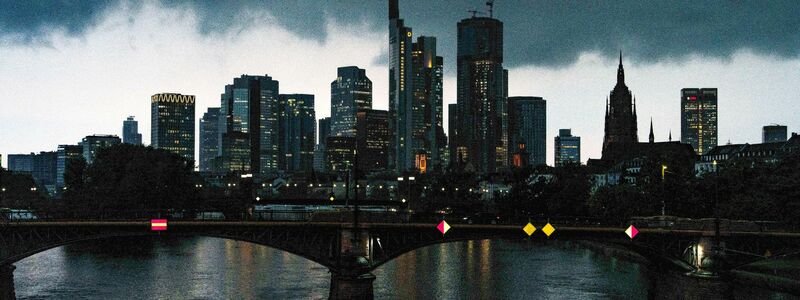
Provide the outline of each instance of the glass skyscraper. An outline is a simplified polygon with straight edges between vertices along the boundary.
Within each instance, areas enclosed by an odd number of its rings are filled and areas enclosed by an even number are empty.
[[[234,78],[233,84],[225,86],[225,93],[221,95],[220,130],[220,155],[222,159],[223,173],[232,171],[241,173],[264,174],[278,171],[278,159],[280,154],[278,149],[279,133],[279,116],[281,108],[278,102],[279,82],[266,75],[262,76],[243,75],[238,78]]]
[[[140,145],[142,144],[142,135],[138,131],[138,123],[133,116],[129,116],[123,123],[123,128],[122,133],[123,139],[123,143],[129,144]]]
[[[412,90],[412,29],[404,25],[404,20],[399,18],[399,6],[397,0],[389,0],[389,7],[389,128],[391,137],[389,155],[389,164],[398,172],[409,170],[414,167],[414,155],[412,147],[408,144],[412,142],[412,103],[413,99]]]
[[[580,137],[571,135],[571,129],[559,129],[559,135],[555,137],[554,146],[555,149],[554,154],[554,162],[556,167],[560,167],[569,164],[580,164],[581,160],[580,155]]]
[[[156,149],[163,149],[181,156],[191,161],[195,161],[195,96],[172,93],[163,93],[151,96],[151,146]]]
[[[280,94],[279,101],[282,108],[279,118],[279,151],[281,155],[279,159],[280,170],[291,173],[296,172],[309,172],[313,170],[313,164],[314,148],[316,136],[316,119],[314,107],[314,95],[306,94]]]
[[[359,170],[367,172],[381,170],[386,170],[388,166],[388,156],[390,135],[389,134],[389,127],[388,112],[383,110],[364,110],[357,113],[357,136],[358,166]]]
[[[91,135],[84,138],[81,143],[84,158],[87,164],[91,164],[98,150],[122,143],[119,137],[115,135]]]
[[[366,75],[365,70],[354,66],[338,68],[337,77],[331,84],[331,134],[337,136],[355,136],[356,130],[356,113],[359,111],[372,108],[372,82]]]
[[[540,97],[508,97],[508,136],[513,149],[519,149],[518,144],[524,144],[528,154],[528,161],[527,165],[534,166],[546,164],[546,100]],[[511,156],[512,152],[507,155]]]
[[[200,133],[199,148],[200,146],[199,157],[199,170],[205,172],[218,171],[219,166],[214,164],[219,160],[215,159],[219,156],[219,140],[220,136],[219,131],[220,108],[211,107],[207,109],[200,121],[199,129]]]
[[[690,144],[698,155],[702,155],[708,152],[718,144],[718,137],[717,126],[718,122],[717,109],[717,88],[685,88],[681,90],[681,143]]]
[[[65,185],[65,176],[66,170],[70,163],[74,159],[82,159],[83,151],[83,147],[79,145],[59,145],[57,151],[56,188],[63,188]]]
[[[413,98],[411,123],[412,121],[412,139],[411,143],[412,151],[415,155],[424,154],[428,161],[426,165],[430,167],[443,167],[442,155],[447,143],[443,128],[443,57],[437,56],[436,47],[436,38],[422,36],[413,44],[412,59],[412,82]]]
[[[461,20],[458,24],[457,72],[458,137],[455,144],[450,146],[456,148],[463,147],[467,150],[466,160],[472,163],[476,170],[481,173],[490,173],[507,164],[508,147],[506,97],[507,99],[507,73],[503,68],[503,23],[494,18],[474,17]]]

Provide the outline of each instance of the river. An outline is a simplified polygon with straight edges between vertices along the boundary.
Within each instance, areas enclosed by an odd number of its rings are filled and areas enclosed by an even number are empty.
[[[19,299],[328,299],[330,275],[326,268],[300,257],[276,249],[244,242],[213,238],[138,237],[87,242],[55,248],[35,255],[16,263],[15,280],[16,293]],[[434,245],[405,254],[375,270],[375,299],[634,299],[673,298],[672,292],[683,285],[679,276],[664,277],[662,273],[649,271],[639,264],[601,255],[587,249],[521,241],[482,240]],[[790,299],[785,295],[765,291],[755,296],[776,299]],[[729,297],[739,298],[735,289],[728,289]],[[752,289],[748,289],[748,298],[753,296]]]

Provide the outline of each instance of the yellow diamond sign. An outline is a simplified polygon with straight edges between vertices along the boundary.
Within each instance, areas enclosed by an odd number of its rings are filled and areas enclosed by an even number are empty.
[[[549,237],[555,230],[555,228],[549,223],[547,223],[542,229],[543,232]]]
[[[530,223],[527,224],[527,225],[523,227],[523,231],[529,236],[530,236],[535,232],[537,228]]]

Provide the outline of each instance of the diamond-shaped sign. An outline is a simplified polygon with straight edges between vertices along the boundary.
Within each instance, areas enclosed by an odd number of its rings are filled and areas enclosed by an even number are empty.
[[[542,229],[543,232],[549,237],[555,230],[555,228],[549,223],[547,223]]]
[[[438,224],[436,228],[444,235],[450,228],[450,226],[447,222],[443,220]]]
[[[522,230],[529,236],[530,236],[535,232],[537,228],[530,223],[529,223],[525,226],[524,226]]]
[[[632,225],[631,225],[626,229],[625,233],[632,239],[638,234],[639,230]]]

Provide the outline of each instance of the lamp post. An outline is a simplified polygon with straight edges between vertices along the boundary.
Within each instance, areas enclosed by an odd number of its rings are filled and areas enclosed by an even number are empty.
[[[665,174],[667,171],[667,166],[666,165],[662,165],[661,171],[662,179],[662,186],[666,191],[665,180]],[[665,215],[665,200],[662,194],[662,203],[661,216],[664,217]]]

